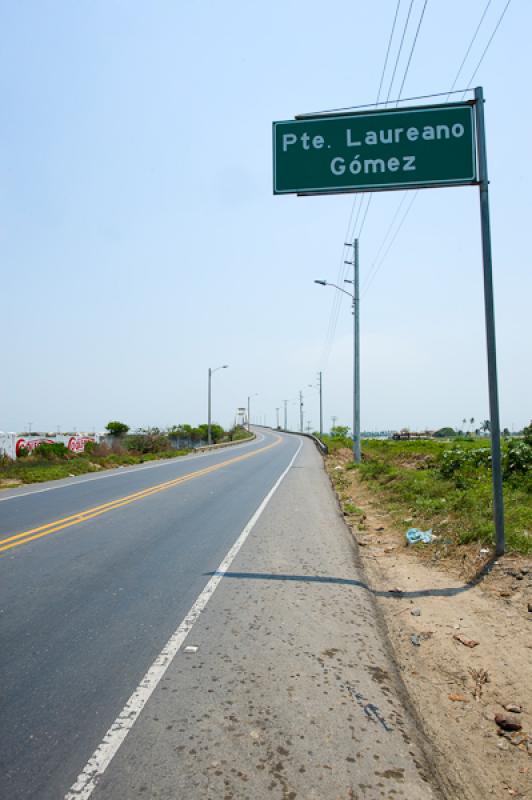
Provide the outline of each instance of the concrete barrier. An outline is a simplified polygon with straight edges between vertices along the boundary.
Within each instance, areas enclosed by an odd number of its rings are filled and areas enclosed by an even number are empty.
[[[294,435],[301,436],[311,439],[316,445],[319,451],[324,455],[328,455],[328,446],[317,437],[312,434],[296,431],[286,430],[282,428],[275,428],[268,426],[263,426],[255,425],[255,427],[262,427],[274,431],[278,431],[282,433],[286,433]]]
[[[204,452],[231,446],[235,446],[241,444],[254,440],[256,437],[255,433],[250,435],[250,436],[243,439],[236,440],[228,442],[222,442],[210,445],[205,445],[194,449],[192,453]]]

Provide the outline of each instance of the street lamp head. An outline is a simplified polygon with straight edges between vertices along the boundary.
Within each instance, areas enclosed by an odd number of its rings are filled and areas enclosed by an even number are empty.
[[[344,260],[344,264],[351,265],[353,265],[353,262],[346,260]]]
[[[315,278],[314,283],[319,284],[325,286],[327,285],[327,281],[325,280],[316,279]]]
[[[222,368],[224,369],[229,367],[229,365],[225,364],[227,365],[222,365],[221,369]]]

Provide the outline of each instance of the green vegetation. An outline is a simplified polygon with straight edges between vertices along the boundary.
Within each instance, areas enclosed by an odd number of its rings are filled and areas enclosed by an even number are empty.
[[[327,445],[330,454],[340,449],[347,448],[352,448],[352,440],[349,434],[349,426],[336,426],[331,428],[330,434],[324,434],[320,437],[318,433],[314,434]]]
[[[349,464],[346,469],[356,469],[362,479],[375,484],[397,522],[403,524],[405,518],[412,518],[412,525],[422,528],[432,528],[445,542],[462,544],[474,541],[491,545],[493,538],[491,465],[490,441],[483,439],[463,439],[454,443],[432,440],[404,441],[363,441],[363,464]],[[512,438],[503,443],[503,476],[507,543],[508,549],[523,553],[532,553],[532,444],[530,437],[518,440]]]
[[[350,502],[345,502],[343,505],[343,509],[346,514],[350,515],[354,515],[365,516],[363,510],[354,504]]]
[[[451,427],[444,427],[434,432],[434,436],[438,438],[452,438],[457,435],[456,431]]]
[[[207,442],[208,438],[208,424],[204,423],[196,427],[186,424],[182,424],[172,427],[167,434],[169,438],[188,442],[190,446],[202,442]],[[222,426],[212,422],[211,427],[211,438],[213,444],[223,441],[231,440],[231,432],[226,433]]]
[[[117,421],[108,423],[107,430],[115,432],[109,442],[87,442],[84,453],[73,453],[61,443],[42,443],[31,453],[23,451],[15,461],[6,456],[0,457],[0,487],[7,488],[23,483],[32,483],[65,478],[117,467],[138,464],[157,459],[175,458],[190,453],[194,446],[207,440],[207,425],[201,425],[196,428],[186,425],[175,426],[166,433],[156,428],[149,428],[128,435],[129,427]],[[226,433],[220,425],[212,424],[211,429],[213,442],[226,442],[248,438],[249,434],[244,428],[236,428]]]
[[[129,430],[129,426],[124,423],[117,421],[111,421],[106,425],[106,429],[109,434],[114,436],[118,436],[126,434]]]

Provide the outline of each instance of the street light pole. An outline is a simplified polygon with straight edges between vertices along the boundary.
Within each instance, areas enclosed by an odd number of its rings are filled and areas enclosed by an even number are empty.
[[[213,369],[209,367],[208,370],[208,445],[212,444],[211,427],[211,390],[212,374],[220,369],[224,369],[228,368],[228,365],[223,365]]]
[[[353,459],[355,463],[360,463],[361,459],[360,436],[360,346],[359,325],[360,303],[359,280],[359,242],[356,238],[354,242],[345,245],[354,248],[354,260],[343,262],[353,266],[353,280],[345,279],[345,282],[353,285],[353,291],[349,292],[337,285],[324,280],[315,280],[314,282],[321,285],[333,287],[349,296],[352,302],[354,320],[353,329]]]
[[[319,375],[319,396],[320,418],[320,439],[323,435],[323,415],[322,392],[322,373],[320,370]]]
[[[211,443],[211,386],[212,370],[209,366],[208,373],[208,445],[212,444]]]
[[[258,396],[258,393],[256,393],[249,396],[248,395],[247,402],[247,424],[248,432],[250,432],[250,398]]]

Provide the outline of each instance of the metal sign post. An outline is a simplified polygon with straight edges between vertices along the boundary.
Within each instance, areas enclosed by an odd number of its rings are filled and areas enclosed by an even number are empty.
[[[496,543],[496,555],[502,555],[505,550],[504,511],[502,477],[498,391],[493,287],[491,242],[487,160],[485,134],[483,88],[478,86],[475,90],[475,110],[477,129],[480,210],[483,260],[484,293],[489,395],[493,494],[493,509]]]
[[[477,87],[474,102],[367,111],[357,113],[300,115],[295,120],[273,122],[273,194],[293,193],[302,195],[384,191],[450,186],[478,185],[480,199],[490,415],[494,522],[495,526],[496,555],[503,555],[505,548],[504,516],[497,376],[488,181],[485,134],[483,89]],[[360,458],[360,412],[359,340],[358,243],[356,241],[354,259],[355,268],[353,301],[354,307],[354,429],[353,444],[356,461]]]

